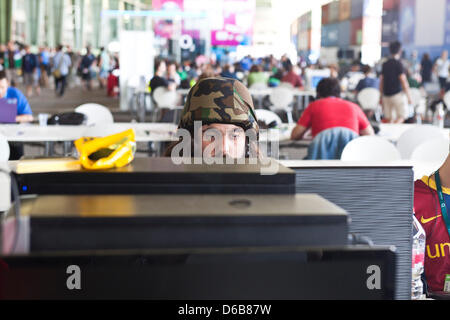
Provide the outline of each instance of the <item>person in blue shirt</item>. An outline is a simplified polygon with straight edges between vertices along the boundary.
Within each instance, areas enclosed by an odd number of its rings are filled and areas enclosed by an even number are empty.
[[[4,98],[9,99],[15,99],[17,102],[17,111],[16,122],[23,123],[29,122],[33,121],[32,111],[28,102],[25,96],[21,91],[14,87],[10,87],[5,71],[0,71],[0,99]],[[9,160],[19,160],[24,154],[24,148],[23,143],[13,142],[9,142],[10,154]]]
[[[0,98],[16,99],[17,103],[17,113],[16,122],[22,123],[29,122],[33,121],[33,117],[31,108],[29,103],[27,99],[21,91],[14,87],[10,87],[5,71],[0,71]]]
[[[86,55],[84,55],[80,63],[79,68],[79,72],[82,76],[82,80],[84,81],[86,89],[90,91],[91,89],[92,91],[92,68],[96,59],[94,55],[91,52],[91,51],[90,47],[86,47]]]
[[[369,65],[365,65],[362,67],[362,71],[364,74],[364,78],[360,80],[355,89],[356,94],[366,88],[372,88],[379,89],[379,81],[378,79],[371,76],[372,69]]]

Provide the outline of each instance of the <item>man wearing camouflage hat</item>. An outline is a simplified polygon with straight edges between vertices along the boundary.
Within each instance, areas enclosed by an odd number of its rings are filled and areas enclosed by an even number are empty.
[[[181,118],[179,129],[186,129],[192,136],[191,146],[194,146],[196,141],[201,141],[201,152],[210,151],[209,155],[213,157],[220,156],[234,158],[240,158],[249,157],[252,143],[258,140],[259,129],[251,96],[246,87],[240,82],[234,79],[226,78],[206,78],[198,82],[189,92]],[[170,147],[165,155],[170,155],[175,146],[182,142],[180,141]],[[211,135],[211,131],[216,133]],[[250,141],[252,136],[254,141]],[[216,146],[212,148],[212,143]],[[221,152],[218,156],[217,152]]]

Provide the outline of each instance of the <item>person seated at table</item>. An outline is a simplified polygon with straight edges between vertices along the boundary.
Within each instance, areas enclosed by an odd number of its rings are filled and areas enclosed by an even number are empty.
[[[372,75],[372,69],[369,65],[365,65],[362,67],[362,71],[364,74],[364,78],[359,81],[355,89],[355,94],[357,94],[361,91],[366,88],[374,88],[378,90],[379,90],[379,80]]]
[[[294,88],[303,89],[303,84],[302,80],[300,76],[295,69],[293,64],[289,62],[285,65],[287,66],[287,70],[286,74],[282,77],[281,82],[283,82],[290,83]]]
[[[248,87],[250,87],[254,84],[258,83],[266,85],[268,84],[268,78],[267,74],[262,71],[262,67],[259,65],[253,65],[250,70],[247,81]]]
[[[344,75],[341,81],[341,84],[344,89],[349,92],[354,92],[360,80],[364,78],[364,75],[362,71],[361,73],[361,69],[359,61],[353,61],[349,71]]]
[[[164,60],[160,60],[155,63],[155,74],[153,78],[151,80],[149,84],[152,93],[159,87],[165,87],[169,89],[170,90],[175,90],[176,88],[176,84],[174,83],[169,84],[169,81],[165,78],[165,74],[167,69],[166,64]]]
[[[198,139],[201,144],[202,150],[202,154],[209,145],[212,150],[208,156],[215,157],[229,157],[233,159],[246,158],[252,155],[259,156],[258,149],[256,145],[256,141],[252,141],[246,136],[246,132],[251,131],[256,139],[259,139],[259,128],[251,96],[247,88],[239,81],[234,79],[217,77],[201,79],[190,91],[186,100],[185,107],[180,121],[179,128],[188,130],[192,140],[190,143],[191,151],[191,155],[194,156],[194,139]],[[210,128],[222,135],[222,155],[216,155],[217,150],[210,145],[215,143],[214,138],[209,139],[204,136]],[[164,155],[178,157],[183,155],[177,153],[174,148],[183,141],[181,140],[171,145],[166,151]],[[195,124],[198,120],[201,125],[200,129],[196,133]],[[172,156],[172,152],[176,153]]]
[[[17,111],[16,122],[20,123],[24,123],[33,121],[33,117],[31,108],[28,101],[22,92],[18,89],[14,87],[10,87],[7,78],[6,71],[0,71],[0,98],[15,99],[17,104]],[[23,156],[24,152],[24,148],[22,143],[11,143],[10,141],[9,145],[10,151],[10,155],[9,160],[19,160]]]
[[[450,223],[449,217],[450,211],[450,154],[440,169],[430,176],[425,176],[421,179],[414,182],[414,215],[421,224],[425,231],[426,235],[425,262],[424,267],[426,290],[426,294],[439,295],[445,295],[450,296],[450,293],[444,293],[444,289],[446,280],[446,275],[450,274],[450,237],[449,233]]]
[[[181,79],[180,76],[177,71],[177,64],[173,61],[172,61],[168,63],[167,68],[167,80],[169,84],[174,83],[176,87],[179,87],[181,83]]]
[[[14,87],[10,87],[5,71],[0,71],[0,98],[15,99],[17,104],[17,111],[16,122],[23,123],[29,122],[33,121],[33,117],[31,108],[29,103],[27,99],[23,93],[18,89]]]
[[[340,98],[340,84],[338,80],[334,78],[324,78],[319,83],[317,87],[317,100],[312,103],[306,108],[298,122],[297,126],[293,130],[291,134],[291,140],[301,140],[309,129],[311,129],[313,138],[323,131],[331,128],[342,127],[349,129],[360,135],[374,135],[374,130],[366,116],[359,106],[353,103]]]
[[[226,64],[223,68],[222,72],[220,74],[221,77],[234,79],[237,80],[237,76],[234,69],[234,66],[229,64]]]

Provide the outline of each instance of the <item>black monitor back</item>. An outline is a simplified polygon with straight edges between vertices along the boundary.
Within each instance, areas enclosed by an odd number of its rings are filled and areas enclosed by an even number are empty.
[[[322,299],[393,299],[395,292],[395,252],[390,248],[349,247],[324,249],[312,248],[293,248],[274,248],[190,249],[114,253],[108,252],[38,255],[15,257],[3,257],[0,261],[0,298],[5,299],[124,299],[203,300],[271,300]],[[79,279],[80,289],[69,290],[68,286],[76,272],[73,266],[79,270]]]
[[[109,194],[246,194],[295,194],[295,172],[279,164],[274,160],[267,166],[260,164],[225,164],[207,165],[185,164],[175,165],[170,157],[166,158],[137,158],[129,165],[123,168],[96,171],[80,170],[64,172],[24,173],[16,175],[21,194],[53,195],[76,194],[80,195]]]

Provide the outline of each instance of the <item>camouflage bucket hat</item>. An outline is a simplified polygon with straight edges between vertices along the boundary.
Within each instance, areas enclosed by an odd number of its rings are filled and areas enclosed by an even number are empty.
[[[253,129],[258,133],[259,129],[252,99],[248,89],[240,82],[234,79],[217,77],[219,78],[207,78],[200,81],[191,89],[186,100],[179,127],[192,131],[194,126],[194,121],[200,121],[204,124],[216,123],[231,124],[242,127],[244,130]]]

